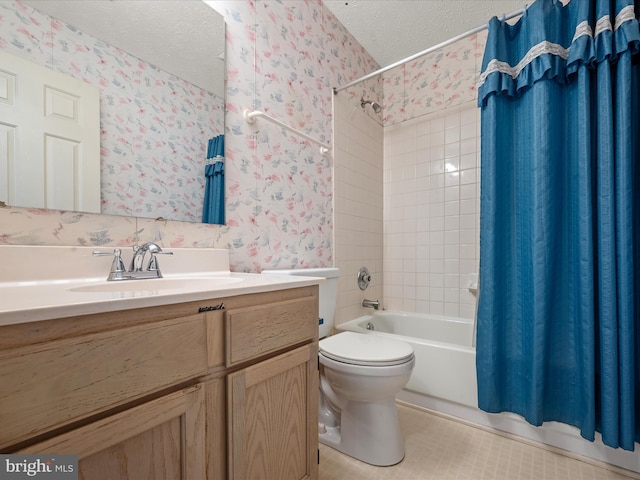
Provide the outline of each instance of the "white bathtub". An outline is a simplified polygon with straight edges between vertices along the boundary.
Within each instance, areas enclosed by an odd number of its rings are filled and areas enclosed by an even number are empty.
[[[348,330],[379,335],[405,341],[413,347],[415,354],[415,367],[405,390],[472,407],[477,407],[477,391],[475,363],[475,349],[472,345],[474,321],[440,316],[388,311],[378,311],[337,326],[337,330]],[[368,325],[374,329],[367,328]]]
[[[474,321],[433,315],[387,311],[376,311],[337,326],[337,330],[348,330],[393,338],[411,344],[415,353],[415,366],[408,384],[395,398],[399,400],[463,419],[480,425],[512,434],[577,454],[588,459],[605,462],[640,474],[640,449],[630,452],[606,447],[596,432],[596,442],[590,442],[582,438],[574,427],[554,422],[547,422],[541,427],[533,427],[517,415],[509,413],[489,414],[477,409],[477,387],[475,363],[474,330]],[[368,324],[373,330],[367,329]]]

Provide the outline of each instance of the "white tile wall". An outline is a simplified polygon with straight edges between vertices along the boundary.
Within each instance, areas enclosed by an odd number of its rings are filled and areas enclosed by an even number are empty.
[[[385,128],[384,135],[384,238],[383,244],[384,304],[386,308],[467,318],[474,318],[476,298],[468,289],[469,275],[478,272],[479,236],[479,112],[474,102],[447,109]]]
[[[360,306],[362,298],[382,300],[383,277],[382,272],[383,218],[383,129],[379,119],[366,110],[360,108],[359,99],[350,98],[345,92],[334,96],[335,139],[334,152],[334,224],[335,266],[341,270],[335,323],[340,324],[370,311]],[[362,265],[369,268],[372,278],[369,288],[363,292],[357,287],[357,272]]]

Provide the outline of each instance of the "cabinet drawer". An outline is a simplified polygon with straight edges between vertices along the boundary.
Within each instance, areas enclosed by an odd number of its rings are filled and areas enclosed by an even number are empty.
[[[235,365],[255,357],[261,356],[305,341],[315,339],[318,334],[318,296],[311,296],[263,305],[230,310],[226,312],[226,360],[227,366]]]
[[[0,352],[0,376],[3,380],[0,390],[0,448],[12,445],[44,432],[144,396],[175,384],[180,384],[205,373],[207,368],[206,329],[203,314],[53,341],[44,344],[18,348]]]

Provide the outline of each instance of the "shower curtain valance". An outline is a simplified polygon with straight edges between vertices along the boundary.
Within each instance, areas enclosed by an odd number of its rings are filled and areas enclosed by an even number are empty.
[[[640,48],[640,33],[633,0],[618,0],[591,2],[574,0],[565,6],[558,0],[538,0],[526,10],[527,21],[523,22],[522,18],[512,26],[495,17],[490,20],[489,31],[478,89],[478,106],[485,106],[487,97],[493,94],[517,97],[541,78],[553,79],[559,83],[566,83],[569,77],[582,63],[592,67],[605,60],[613,61],[626,50],[636,53]]]

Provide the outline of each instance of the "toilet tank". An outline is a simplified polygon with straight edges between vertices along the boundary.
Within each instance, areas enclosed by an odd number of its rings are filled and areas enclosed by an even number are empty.
[[[263,270],[262,274],[278,274],[303,276],[324,278],[326,280],[319,284],[319,338],[327,337],[330,333],[334,322],[335,309],[337,301],[339,270],[338,268],[305,268],[301,269]]]

